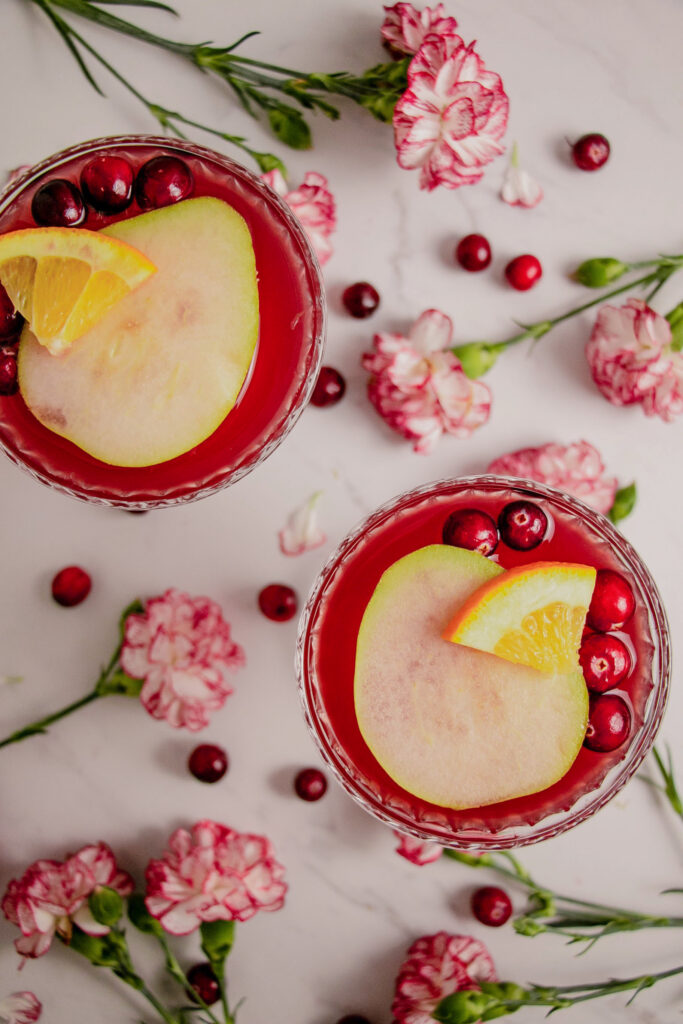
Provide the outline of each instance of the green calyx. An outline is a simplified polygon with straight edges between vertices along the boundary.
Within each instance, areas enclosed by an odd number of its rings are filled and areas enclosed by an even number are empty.
[[[592,288],[602,288],[617,280],[630,269],[629,265],[624,263],[618,259],[610,257],[595,258],[584,261],[577,269],[573,275],[580,284]]]

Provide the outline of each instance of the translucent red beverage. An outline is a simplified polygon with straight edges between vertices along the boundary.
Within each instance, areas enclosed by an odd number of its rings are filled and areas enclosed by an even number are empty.
[[[214,433],[189,452],[166,462],[143,468],[122,468],[104,464],[38,423],[18,395],[0,397],[0,446],[12,460],[44,483],[82,499],[134,509],[157,507],[200,498],[238,480],[266,457],[289,432],[309,398],[317,378],[324,340],[325,310],[321,278],[317,261],[305,234],[286,204],[256,176],[222,155],[187,142],[145,136],[102,138],[63,152],[28,170],[0,196],[0,233],[36,226],[31,214],[31,199],[42,184],[57,177],[79,184],[82,169],[95,157],[103,154],[124,157],[136,171],[149,160],[162,154],[176,155],[190,167],[194,178],[193,196],[212,196],[228,202],[244,217],[252,236],[259,284],[260,326],[258,346],[237,403]],[[135,199],[122,213],[102,214],[89,206],[87,220],[81,227],[96,229],[143,212]]]
[[[559,834],[593,814],[611,798],[635,772],[652,745],[665,706],[670,676],[670,644],[666,617],[654,582],[636,552],[608,520],[573,498],[543,486],[501,477],[484,476],[434,483],[408,493],[380,508],[350,534],[325,566],[309,598],[300,626],[297,655],[300,689],[307,721],[321,752],[343,787],[368,811],[395,828],[457,848],[502,849],[532,843]],[[395,561],[422,546],[441,542],[444,521],[456,509],[477,507],[496,519],[508,501],[528,499],[542,507],[550,523],[544,542],[531,551],[516,551],[500,543],[493,557],[503,568],[539,561],[575,562],[618,571],[629,581],[636,598],[636,612],[619,635],[631,649],[635,663],[632,673],[613,692],[625,698],[634,716],[630,738],[615,752],[599,754],[583,747],[569,772],[552,787],[533,795],[473,809],[453,810],[434,805],[408,793],[385,773],[364,741],[355,718],[353,691],[356,640],[364,610],[382,573]]]

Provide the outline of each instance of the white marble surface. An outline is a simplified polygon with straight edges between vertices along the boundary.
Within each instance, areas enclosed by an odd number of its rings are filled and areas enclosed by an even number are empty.
[[[339,205],[335,254],[325,269],[331,313],[326,361],[340,368],[350,382],[346,399],[336,409],[308,409],[291,435],[267,463],[235,487],[195,505],[138,516],[91,507],[51,492],[2,459],[0,466],[2,544],[0,672],[24,675],[23,685],[0,689],[2,732],[84,693],[112,646],[117,613],[131,599],[172,585],[219,599],[249,657],[232,697],[202,736],[229,749],[231,772],[215,787],[200,786],[184,769],[193,739],[152,720],[133,703],[119,698],[88,708],[41,737],[1,752],[0,889],[36,857],[58,857],[99,837],[111,843],[123,865],[138,875],[174,827],[208,816],[272,837],[291,886],[285,910],[241,926],[229,971],[232,1001],[246,995],[239,1024],[331,1024],[352,1010],[387,1024],[395,971],[410,940],[441,929],[470,932],[488,941],[501,976],[556,984],[664,969],[683,962],[681,932],[650,932],[607,939],[582,959],[549,936],[532,940],[480,927],[467,912],[467,895],[482,877],[445,860],[420,870],[395,855],[392,833],[361,811],[334,783],[321,803],[305,805],[289,792],[294,771],[318,759],[300,713],[292,664],[296,624],[269,624],[255,609],[255,594],[267,582],[286,579],[304,595],[328,553],[363,514],[400,491],[438,477],[482,470],[494,456],[518,446],[586,438],[598,446],[613,474],[639,482],[640,503],[623,530],[649,564],[668,606],[676,644],[680,641],[683,601],[680,583],[681,429],[608,404],[593,389],[582,352],[592,315],[568,323],[538,345],[507,353],[488,378],[496,397],[491,422],[469,441],[444,440],[434,455],[420,458],[386,429],[367,402],[359,358],[373,330],[405,326],[426,307],[437,306],[453,316],[459,339],[506,336],[512,318],[535,319],[580,301],[584,294],[565,274],[586,256],[611,253],[627,258],[680,250],[680,44],[683,16],[678,0],[464,1],[447,5],[493,69],[501,73],[512,102],[508,140],[518,139],[525,164],[543,181],[547,197],[535,212],[510,209],[497,198],[504,161],[492,165],[482,185],[454,192],[419,193],[415,177],[395,164],[391,132],[363,112],[344,106],[342,122],[317,121],[313,153],[285,153],[294,182],[309,168],[327,174]],[[25,0],[4,0],[0,17],[0,169],[37,160],[69,144],[99,135],[156,129],[143,110],[108,78],[105,99],[93,93],[39,11]],[[657,893],[682,882],[682,830],[645,785],[635,780],[604,811],[574,832],[525,852],[524,863],[561,890],[642,908],[680,913],[680,900]],[[379,60],[380,5],[361,0],[298,0],[298,4],[177,0],[181,21],[141,10],[137,19],[177,37],[227,42],[256,27],[264,33],[246,46],[251,55],[302,67],[362,69]],[[55,945],[48,956],[16,974],[15,929],[0,922],[0,993],[30,987],[44,1000],[46,1024],[139,1020],[143,1007],[127,989]],[[161,52],[86,27],[86,34],[149,96],[269,148],[268,138],[221,90]],[[669,1024],[679,1018],[683,984],[678,979],[645,993],[627,1010],[620,996],[566,1012],[567,1022]],[[275,536],[291,507],[321,487],[327,545],[296,560],[280,555]],[[581,174],[569,164],[563,138],[600,130],[612,140],[613,158],[597,175]],[[76,562],[88,567],[95,580],[86,604],[63,612],[49,598],[49,581],[57,568]],[[475,229],[489,236],[496,254],[491,272],[470,277],[454,267],[450,256],[456,238]],[[546,271],[540,286],[526,294],[514,293],[500,281],[506,260],[525,250],[538,254]],[[342,287],[364,277],[379,287],[383,305],[371,321],[353,321],[339,307]],[[683,694],[677,678],[662,733],[682,761]],[[656,300],[664,312],[682,297],[675,281]],[[156,976],[144,944],[134,940],[142,962]],[[181,943],[190,963],[197,956],[193,939]],[[541,1019],[541,1011],[522,1011],[519,1023]]]

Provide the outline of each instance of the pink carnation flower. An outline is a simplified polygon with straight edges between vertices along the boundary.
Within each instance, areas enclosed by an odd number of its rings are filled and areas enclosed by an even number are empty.
[[[0,1000],[0,1023],[5,1024],[33,1024],[40,1018],[42,1010],[42,1004],[31,991],[20,991]]]
[[[415,865],[422,866],[432,863],[441,857],[443,849],[438,843],[427,841],[422,841],[394,830],[395,835],[399,840],[399,844],[396,849],[397,853]]]
[[[493,962],[485,946],[475,938],[441,932],[435,935],[420,938],[408,949],[408,957],[401,967],[396,982],[396,992],[392,1008],[396,1024],[433,1024],[432,1012],[444,998],[458,991],[478,989],[481,982],[497,981],[497,976]]]
[[[147,888],[146,907],[169,933],[179,935],[187,934],[197,929],[203,921],[229,920],[246,921],[260,910],[276,911],[282,907],[287,886],[282,880],[285,868],[276,861],[270,841],[258,835],[242,834],[210,820],[204,820],[193,826],[192,830],[178,829],[171,837],[162,859],[150,861],[146,872]]]
[[[683,412],[683,354],[671,350],[672,333],[669,322],[638,299],[630,299],[625,305],[619,308],[608,305],[601,308],[586,348],[586,355],[594,381],[604,396],[612,403],[619,406],[641,403],[647,416],[656,415],[668,423]]]
[[[15,941],[16,950],[24,957],[35,958],[47,952],[55,934],[69,942],[74,924],[90,935],[101,935],[109,933],[109,928],[97,922],[89,911],[88,898],[99,886],[108,886],[124,897],[133,891],[133,880],[127,873],[119,870],[112,852],[106,844],[101,842],[83,848],[63,862],[44,860],[35,861],[19,880],[11,879],[2,902],[2,910],[8,920],[20,928],[23,936]]]
[[[608,476],[599,453],[588,441],[580,441],[566,446],[550,443],[537,447],[518,450],[495,459],[489,466],[487,472],[500,475],[519,477],[541,482],[579,498],[602,514],[607,514],[613,506],[618,484],[617,478]]]
[[[302,183],[297,189],[288,191],[285,180],[281,172],[276,169],[261,176],[264,181],[284,199],[300,222],[322,266],[333,254],[330,237],[336,228],[336,210],[334,197],[329,189],[327,179],[321,174],[314,172],[307,172]]]
[[[430,452],[443,433],[465,438],[489,418],[492,394],[486,384],[466,377],[459,359],[448,349],[452,338],[452,322],[445,314],[433,309],[423,312],[405,337],[397,334],[375,334],[373,342],[375,351],[362,355],[362,366],[372,374],[368,390],[370,400],[391,428],[414,442],[414,450],[423,453]]]
[[[434,8],[426,7],[419,12],[411,3],[401,2],[384,8],[386,16],[381,28],[381,33],[384,44],[392,55],[399,57],[416,53],[422,44],[426,36],[432,33],[442,35],[456,35],[457,22],[454,18],[447,16],[444,6],[440,3]]]
[[[161,596],[147,602],[144,613],[127,616],[120,659],[123,670],[134,678],[144,680],[140,698],[146,710],[156,719],[164,719],[175,728],[184,727],[193,732],[208,725],[210,712],[221,708],[232,691],[217,666],[221,664],[234,671],[245,663],[244,651],[231,640],[230,625],[223,619],[220,607],[208,598],[194,598],[171,588]]]
[[[429,190],[441,185],[450,188],[476,183],[482,177],[484,166],[505,150],[500,140],[506,130],[509,104],[500,76],[487,70],[472,44],[466,48],[460,36],[431,34],[427,36],[408,68],[408,88],[396,105],[393,120],[395,142],[399,166],[409,169],[421,168],[420,187]]]

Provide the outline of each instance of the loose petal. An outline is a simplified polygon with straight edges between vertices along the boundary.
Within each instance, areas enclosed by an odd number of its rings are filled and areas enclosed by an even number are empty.
[[[280,548],[283,554],[290,556],[295,556],[316,548],[324,544],[327,538],[317,524],[318,507],[323,491],[317,491],[309,499],[291,513],[284,528],[278,533]]]
[[[395,836],[400,840],[395,852],[417,866],[423,866],[434,862],[442,856],[443,848],[438,843],[420,840],[411,836],[395,831]]]
[[[500,193],[501,198],[510,205],[529,209],[538,205],[543,198],[543,190],[540,184],[527,172],[519,166],[517,146],[516,143],[513,148],[510,162],[506,171]]]

